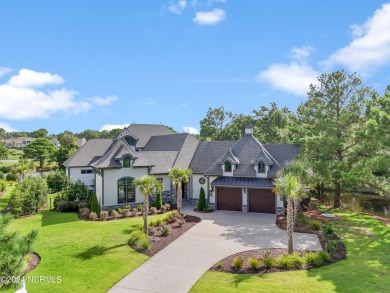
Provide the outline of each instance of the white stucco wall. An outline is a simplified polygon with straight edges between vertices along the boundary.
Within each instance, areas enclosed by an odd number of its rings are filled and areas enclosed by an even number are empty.
[[[171,180],[169,176],[167,175],[152,175],[155,176],[157,178],[162,178],[163,180],[163,191],[170,191],[171,189]]]
[[[118,205],[118,199],[117,180],[123,177],[130,177],[137,178],[148,174],[148,168],[123,168],[121,169],[108,169],[104,170],[104,206],[111,206]],[[135,203],[143,203],[143,197],[139,189],[137,187],[136,192],[136,198]]]
[[[73,168],[69,168],[69,172],[67,174],[69,178],[73,181],[78,180],[78,179],[85,183],[87,185],[91,187],[89,188],[95,190],[95,173],[94,173],[92,168],[90,167],[71,167]],[[92,170],[92,173],[84,174],[81,173],[82,170]]]
[[[276,204],[277,208],[283,208],[283,196],[281,196],[276,193]]]
[[[101,204],[102,206],[102,176],[101,176],[98,174],[96,174],[95,188],[96,194],[100,205]]]
[[[191,195],[193,199],[199,199],[199,196],[201,187],[203,187],[205,191],[206,197],[207,195],[207,189],[208,191],[207,182],[207,178],[202,175],[203,174],[193,174],[191,179],[192,181],[192,193]],[[199,181],[200,178],[204,178],[205,179],[205,183],[204,184],[200,184]]]
[[[216,197],[216,188],[214,187],[212,192],[209,192],[209,201],[210,203],[214,203],[215,205]],[[210,184],[217,178],[219,177],[217,176],[210,176],[209,180]],[[209,190],[211,190],[211,184],[209,187]]]

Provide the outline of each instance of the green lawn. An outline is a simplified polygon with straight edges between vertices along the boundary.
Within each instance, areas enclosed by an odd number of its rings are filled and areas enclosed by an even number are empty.
[[[7,185],[6,190],[2,197],[0,197],[0,211],[4,209],[8,206],[8,203],[10,199],[12,191],[14,187],[15,186],[8,186]]]
[[[129,233],[142,223],[142,218],[97,222],[79,220],[76,214],[46,211],[31,217],[14,220],[10,228],[25,233],[34,228],[39,229],[39,235],[34,250],[41,256],[42,260],[39,266],[27,275],[31,276],[61,277],[61,283],[26,283],[28,293],[39,292],[105,292],[126,275],[148,259],[148,257],[131,249],[127,244]]]
[[[293,271],[260,275],[234,274],[207,271],[191,290],[192,293],[199,292],[296,292],[304,293],[309,292],[366,292],[389,292],[390,284],[390,229],[383,223],[368,216],[354,213],[338,211],[337,214],[342,215],[343,219],[333,224],[335,232],[342,238],[347,248],[347,259],[338,263],[307,271]]]
[[[23,150],[17,149],[9,149],[9,154],[7,159],[10,160],[18,160],[20,156],[24,155],[24,154]]]

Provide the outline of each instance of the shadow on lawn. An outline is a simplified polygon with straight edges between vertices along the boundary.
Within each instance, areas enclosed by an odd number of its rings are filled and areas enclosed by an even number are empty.
[[[366,215],[345,213],[341,212],[344,218],[343,220],[337,221],[333,224],[337,234],[341,237],[345,244],[347,249],[347,259],[338,263],[323,267],[319,269],[314,269],[309,271],[307,276],[317,278],[321,281],[327,281],[332,283],[335,287],[335,292],[386,292],[390,286],[390,258],[388,253],[390,250],[390,229],[384,224]]]
[[[42,226],[46,226],[60,224],[66,223],[80,221],[75,213],[66,213],[47,211],[42,211]]]
[[[109,247],[105,247],[100,245],[94,246],[89,248],[85,251],[74,255],[75,257],[80,259],[83,260],[89,260],[93,258],[93,257],[97,257],[102,255],[106,253],[111,250],[125,246],[127,246],[127,244],[120,244],[113,246]]]

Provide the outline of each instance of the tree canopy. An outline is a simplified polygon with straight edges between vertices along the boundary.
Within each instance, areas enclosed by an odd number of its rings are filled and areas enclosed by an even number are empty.
[[[40,165],[40,168],[42,168],[45,161],[46,160],[50,159],[50,160],[54,159],[54,156],[57,150],[57,149],[52,142],[51,143],[48,139],[42,138],[38,138],[33,142],[26,146],[24,150],[25,155],[29,158],[39,161]]]

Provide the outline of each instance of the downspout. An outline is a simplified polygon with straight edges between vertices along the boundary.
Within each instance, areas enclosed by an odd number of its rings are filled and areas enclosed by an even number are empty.
[[[104,171],[105,170],[101,169],[102,183],[102,206],[104,206]]]

